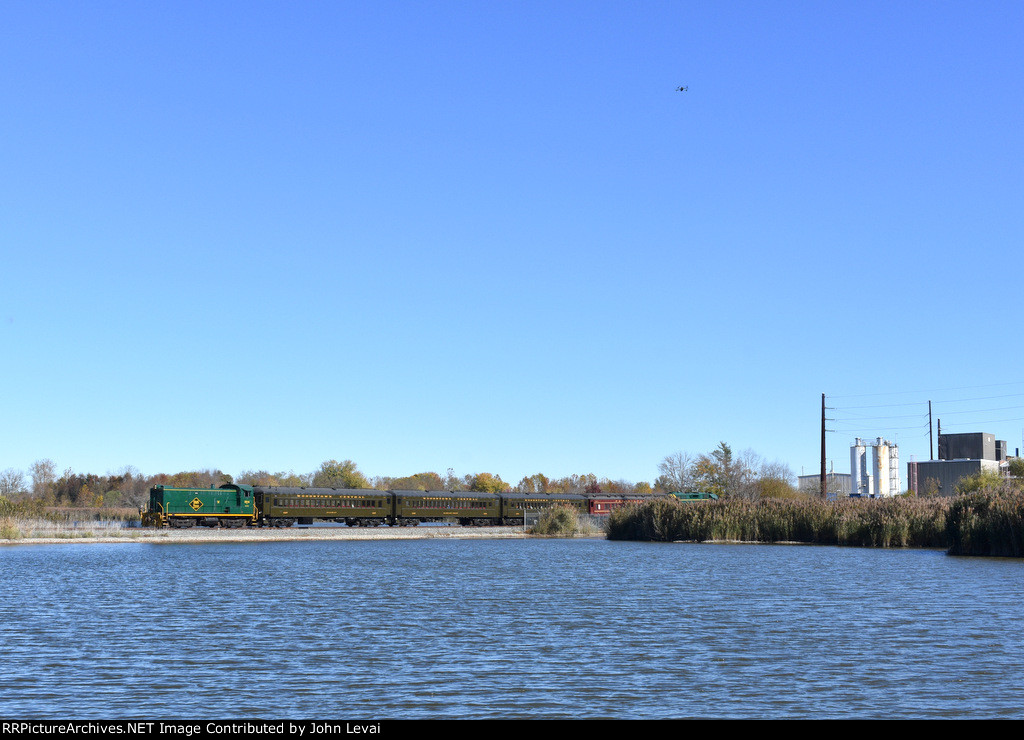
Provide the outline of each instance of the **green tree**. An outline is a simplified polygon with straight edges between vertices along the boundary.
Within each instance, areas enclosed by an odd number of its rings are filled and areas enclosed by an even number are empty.
[[[1009,458],[1007,465],[1007,470],[1009,475],[1015,477],[1024,477],[1024,458],[1018,457]]]
[[[697,490],[717,494],[720,498],[729,495],[729,485],[732,472],[732,448],[723,441],[716,450],[709,454],[700,454],[694,462],[692,469],[693,487]]]
[[[369,488],[369,483],[365,476],[359,471],[355,463],[349,459],[341,462],[332,459],[322,463],[319,470],[313,475],[312,486],[317,487],[356,488]]]
[[[984,470],[975,475],[963,477],[955,485],[955,492],[960,495],[978,492],[985,492],[995,494],[1017,492],[1024,489],[1024,482],[1013,478],[1005,478],[996,470]]]

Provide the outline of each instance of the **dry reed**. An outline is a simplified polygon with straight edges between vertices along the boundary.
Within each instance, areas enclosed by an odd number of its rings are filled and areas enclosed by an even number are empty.
[[[790,542],[878,547],[948,547],[946,517],[950,504],[948,499],[919,499],[899,497],[888,499],[850,499],[834,502],[786,499],[696,501],[682,502],[669,499],[660,499],[614,512],[609,519],[609,538],[661,541],[695,541]]]

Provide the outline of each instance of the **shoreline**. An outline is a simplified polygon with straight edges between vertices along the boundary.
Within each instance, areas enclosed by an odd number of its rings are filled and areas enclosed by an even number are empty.
[[[80,533],[74,531],[52,536],[29,536],[10,539],[0,539],[0,547],[20,545],[47,544],[161,544],[240,543],[308,541],[454,539],[525,539],[546,536],[529,534],[522,527],[510,526],[475,527],[445,526],[392,528],[386,527],[360,528],[311,526],[282,529],[246,529],[228,530],[213,528],[163,529],[117,529],[118,534],[105,534],[83,529]],[[606,537],[604,532],[591,535],[577,535],[577,537]]]

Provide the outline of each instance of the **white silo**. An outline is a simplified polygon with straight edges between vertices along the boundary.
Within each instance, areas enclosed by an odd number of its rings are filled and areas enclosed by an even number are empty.
[[[883,497],[891,495],[889,490],[890,480],[889,443],[878,437],[873,447],[873,465],[872,496],[877,497]]]
[[[856,438],[854,443],[851,447],[851,484],[850,495],[867,495],[869,491],[869,485],[870,477],[867,466],[866,446],[860,438]]]
[[[890,495],[896,496],[902,492],[899,467],[899,462],[898,445],[894,443],[889,446],[889,482]]]

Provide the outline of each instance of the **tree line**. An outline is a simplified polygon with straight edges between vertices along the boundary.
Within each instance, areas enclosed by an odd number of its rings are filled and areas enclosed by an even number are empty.
[[[730,445],[723,441],[710,453],[694,455],[686,452],[680,452],[667,456],[659,465],[660,476],[655,483],[655,489],[673,491],[699,491],[713,493],[722,498],[758,499],[763,498],[787,498],[800,496],[794,483],[795,475],[785,463],[764,461],[753,450],[746,450],[738,455],[734,454]]]
[[[541,473],[525,476],[513,485],[490,471],[459,476],[450,467],[443,475],[432,471],[405,476],[366,476],[351,459],[324,461],[317,470],[302,475],[289,471],[245,470],[233,476],[218,469],[144,475],[131,466],[107,475],[80,473],[67,469],[58,475],[55,463],[49,459],[37,460],[27,472],[11,468],[0,471],[0,496],[10,501],[31,499],[47,506],[96,507],[138,507],[148,499],[148,490],[154,486],[207,488],[227,483],[267,486],[365,488],[388,490],[441,490],[486,492],[647,494],[676,491],[708,491],[723,497],[784,497],[796,495],[793,472],[785,464],[764,462],[751,450],[735,456],[730,446],[723,442],[710,453],[697,455],[681,452],[666,456],[658,466],[659,475],[653,483],[599,477],[593,473],[577,474],[555,478]]]

